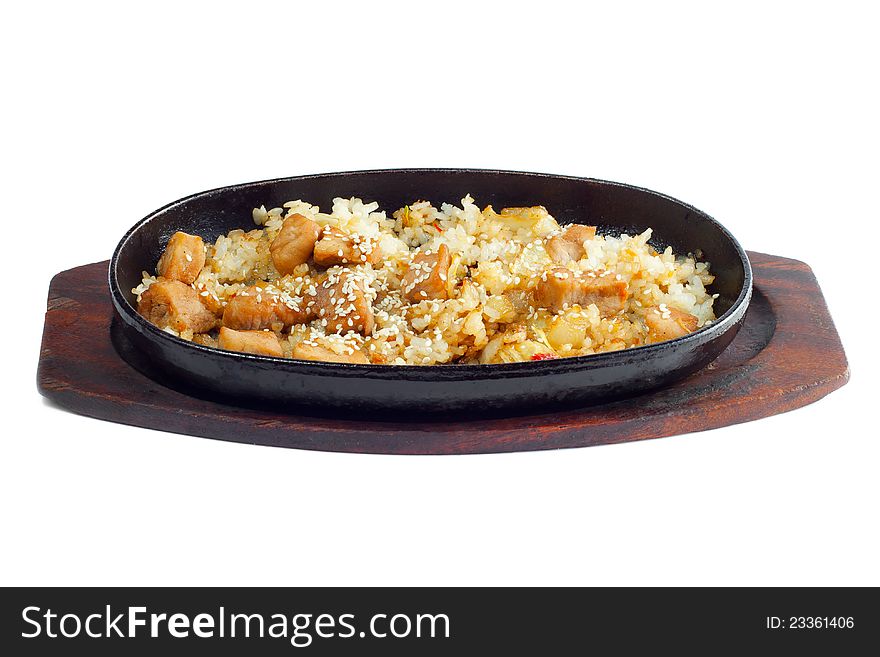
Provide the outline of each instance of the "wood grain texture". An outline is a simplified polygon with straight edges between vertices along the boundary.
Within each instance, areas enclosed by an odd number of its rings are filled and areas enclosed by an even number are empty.
[[[149,364],[131,365],[119,355],[128,348],[113,327],[113,311],[107,286],[107,261],[83,266],[57,274],[51,282],[37,379],[40,392],[59,405],[77,413],[114,422],[222,440],[285,447],[366,453],[443,454],[502,452],[577,447],[649,439],[716,428],[770,416],[810,404],[845,384],[850,376],[845,354],[814,275],[806,263],[758,253],[749,253],[755,274],[755,294],[741,331],[727,350],[707,368],[672,386],[633,398],[579,409],[517,417],[418,423],[369,418],[307,417],[272,409],[231,406],[198,397],[198,391],[179,389],[171,382],[161,383],[147,375]]]

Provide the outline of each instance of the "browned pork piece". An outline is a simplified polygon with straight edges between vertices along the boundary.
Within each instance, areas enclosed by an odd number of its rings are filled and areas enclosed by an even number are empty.
[[[645,316],[645,322],[649,330],[649,341],[656,342],[674,339],[688,334],[696,330],[698,322],[698,317],[674,308],[670,308],[664,304],[660,304],[660,306],[649,309]]]
[[[293,214],[285,219],[279,232],[270,245],[270,254],[276,270],[283,275],[292,273],[296,267],[304,263],[311,257],[321,229],[317,223],[300,214]]]
[[[304,360],[345,363],[368,364],[370,361],[361,350],[353,349],[351,353],[338,354],[334,351],[325,347],[313,344],[307,344],[306,341],[300,341],[293,348],[291,357]]]
[[[553,261],[563,265],[569,262],[578,260],[586,254],[583,243],[595,236],[596,230],[595,226],[588,226],[577,224],[571,224],[563,232],[549,239],[546,246],[547,251]]]
[[[205,264],[206,256],[204,243],[201,237],[191,235],[181,232],[176,232],[170,239],[157,265],[157,272],[160,277],[189,284],[194,282]]]
[[[566,268],[558,267],[548,271],[535,288],[535,301],[539,307],[548,309],[555,312],[576,304],[584,307],[590,304],[595,304],[603,316],[613,315],[622,310],[628,295],[628,287],[625,282],[616,280],[612,275],[593,276],[573,272]]]
[[[149,321],[160,328],[170,328],[178,332],[189,330],[195,333],[207,332],[217,325],[216,317],[202,304],[196,291],[188,285],[176,280],[159,279],[142,294],[138,306],[138,312]]]
[[[280,342],[276,334],[270,331],[256,330],[239,331],[222,326],[219,331],[219,338],[218,343],[220,348],[228,350],[260,355],[283,357],[283,352]]]
[[[321,233],[320,238],[315,245],[313,254],[315,263],[320,266],[325,267],[348,264],[374,264],[380,261],[381,255],[375,239],[357,234],[350,234],[333,227],[325,227]]]
[[[316,318],[322,321],[326,320],[326,332],[331,333],[345,333],[349,331],[359,332],[366,336],[372,333],[374,326],[374,317],[370,300],[366,297],[362,284],[347,270],[332,270],[317,286],[316,302],[314,307],[317,311]]]
[[[428,299],[435,300],[442,300],[448,297],[447,281],[450,264],[450,257],[448,247],[442,243],[436,252],[417,253],[402,280],[402,290],[406,299],[413,303]]]
[[[268,329],[279,330],[283,327],[309,321],[313,314],[311,309],[305,307],[306,302],[302,301],[294,307],[287,304],[277,289],[260,286],[250,286],[234,296],[226,305],[222,318],[222,325],[235,330],[257,330]]]

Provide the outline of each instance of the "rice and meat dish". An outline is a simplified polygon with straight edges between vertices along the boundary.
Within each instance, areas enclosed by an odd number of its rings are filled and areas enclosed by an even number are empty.
[[[142,283],[134,289],[140,314],[161,329],[197,344],[246,353],[317,361],[406,365],[505,363],[587,355],[643,345],[684,336],[713,321],[713,296],[705,289],[713,280],[708,263],[697,260],[700,254],[675,255],[670,247],[659,253],[649,243],[651,229],[637,235],[598,235],[594,226],[575,224],[561,226],[542,206],[481,210],[469,195],[458,206],[420,201],[396,210],[390,218],[373,203],[336,197],[329,214],[302,200],[290,201],[281,208],[253,210],[254,231],[234,230],[207,245],[201,237],[178,232],[169,241],[153,275],[144,271]]]

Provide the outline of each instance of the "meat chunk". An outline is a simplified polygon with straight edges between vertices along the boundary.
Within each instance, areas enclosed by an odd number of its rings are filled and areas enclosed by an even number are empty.
[[[360,264],[365,263],[374,264],[380,261],[381,255],[376,239],[356,234],[349,234],[336,228],[325,227],[322,232],[320,238],[315,245],[313,254],[315,263],[320,266],[325,267],[347,264]]]
[[[240,331],[231,329],[227,327],[221,327],[219,333],[219,339],[218,343],[220,348],[228,350],[260,355],[282,357],[283,353],[280,342],[275,333],[269,331],[255,330]]]
[[[317,223],[300,214],[293,214],[285,219],[280,231],[270,245],[270,254],[276,270],[283,275],[292,273],[296,267],[304,263],[311,257],[321,229]]]
[[[202,304],[196,291],[188,285],[176,280],[159,279],[142,294],[138,306],[138,312],[149,321],[160,328],[170,328],[178,332],[189,330],[195,333],[207,332],[217,325],[216,317]]]
[[[176,232],[170,239],[157,265],[157,272],[159,276],[167,279],[179,281],[186,284],[191,284],[195,281],[205,264],[206,256],[204,243],[201,237],[187,234],[183,232]]]
[[[288,305],[276,289],[263,286],[250,286],[228,301],[222,316],[222,325],[235,330],[253,330],[270,329],[279,330],[284,327],[309,321],[313,316],[312,310],[305,307],[305,303]]]
[[[484,208],[483,215],[485,219],[496,219],[517,230],[525,230],[536,236],[543,237],[559,229],[559,225],[543,206],[521,207],[511,207],[503,208],[500,213],[495,213],[491,205]]]
[[[567,240],[576,243],[582,246],[584,242],[594,238],[596,234],[596,227],[582,224],[570,224],[565,229],[562,236]]]
[[[366,336],[371,334],[375,324],[371,302],[366,296],[362,284],[348,270],[331,270],[323,281],[317,285],[316,303],[314,307],[317,313],[316,318],[327,321],[326,328],[327,333],[345,333],[349,331],[356,331]]]
[[[550,257],[555,263],[563,265],[573,261],[579,260],[584,254],[583,247],[573,242],[567,240],[561,235],[557,235],[547,241],[546,249]]]
[[[406,299],[414,303],[428,299],[446,299],[448,295],[447,280],[451,260],[448,247],[442,243],[436,253],[427,252],[417,254],[414,258],[402,280],[402,290]]]
[[[301,341],[294,346],[291,354],[293,358],[305,360],[331,362],[343,363],[366,364],[370,362],[361,350],[353,349],[351,354],[346,352],[339,354],[332,350],[322,346],[311,344]]]
[[[696,330],[698,322],[698,317],[674,308],[669,308],[664,303],[657,307],[649,309],[645,317],[645,322],[649,330],[649,342],[659,342],[674,339],[688,334]]]
[[[563,265],[580,259],[586,254],[583,243],[595,236],[596,230],[595,226],[588,226],[577,224],[571,224],[562,233],[549,239],[546,246],[547,251],[553,261]]]
[[[535,300],[538,306],[556,312],[576,304],[583,307],[594,303],[603,316],[610,316],[622,310],[628,295],[628,285],[611,275],[593,276],[573,272],[567,268],[557,267],[547,272],[546,277],[539,282],[535,291]]]

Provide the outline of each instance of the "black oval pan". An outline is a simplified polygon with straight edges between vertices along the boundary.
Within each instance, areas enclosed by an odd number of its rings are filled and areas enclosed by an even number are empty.
[[[575,177],[503,171],[456,169],[402,169],[309,175],[229,186],[196,194],[167,205],[138,222],[121,240],[111,260],[108,280],[124,336],[155,366],[181,384],[230,401],[269,403],[302,410],[356,412],[366,410],[417,415],[421,413],[518,413],[557,406],[595,402],[639,393],[681,378],[707,365],[732,341],[743,319],[752,293],[751,268],[743,248],[723,226],[703,212],[663,194],[623,184]],[[498,365],[396,366],[323,363],[240,354],[192,344],[156,328],[136,313],[132,291],[141,281],[141,271],[153,272],[167,240],[177,229],[211,240],[236,228],[254,229],[251,214],[254,206],[276,207],[291,199],[303,199],[329,210],[333,197],[360,197],[366,202],[375,201],[389,213],[416,199],[456,203],[469,192],[481,207],[491,203],[496,207],[542,205],[561,223],[580,222],[599,226],[604,233],[640,232],[649,226],[654,229],[652,244],[659,247],[670,245],[678,255],[700,250],[716,278],[709,291],[720,295],[714,304],[718,320],[688,336],[657,344],[582,357]]]

